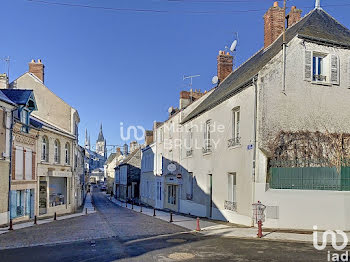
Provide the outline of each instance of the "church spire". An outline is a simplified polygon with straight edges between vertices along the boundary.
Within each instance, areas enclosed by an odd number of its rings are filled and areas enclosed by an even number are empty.
[[[85,134],[85,149],[89,149],[90,151],[90,138],[88,134],[87,128],[86,127]]]
[[[100,130],[97,142],[104,142],[104,138],[102,128],[102,124],[101,122],[100,129]]]

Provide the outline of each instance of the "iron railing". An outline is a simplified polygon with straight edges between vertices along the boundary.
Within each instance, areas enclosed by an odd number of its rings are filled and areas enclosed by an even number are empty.
[[[193,150],[191,149],[186,151],[186,156],[188,157],[192,156],[193,152]]]
[[[241,144],[241,138],[239,137],[234,137],[236,138],[229,139],[228,142],[228,147],[231,147],[236,146]]]
[[[235,202],[225,200],[224,205],[224,209],[234,211],[238,210],[237,209],[237,203]]]

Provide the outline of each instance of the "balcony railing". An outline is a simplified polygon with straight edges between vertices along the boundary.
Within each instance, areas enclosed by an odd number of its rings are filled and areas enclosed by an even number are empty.
[[[192,156],[193,152],[193,150],[191,149],[186,151],[186,156],[188,157]]]
[[[228,142],[228,147],[231,147],[236,146],[241,144],[241,139],[240,137],[236,137],[236,138],[229,139]]]
[[[234,211],[238,210],[237,209],[237,203],[235,202],[233,202],[225,200],[224,205],[224,209]]]
[[[325,82],[326,80],[326,76],[322,75],[313,75],[313,79],[314,81],[318,81]]]

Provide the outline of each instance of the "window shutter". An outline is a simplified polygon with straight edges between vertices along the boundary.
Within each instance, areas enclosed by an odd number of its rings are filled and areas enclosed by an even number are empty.
[[[331,68],[330,77],[330,82],[333,84],[339,85],[339,59],[337,55],[331,55],[331,61],[330,70]]]
[[[304,69],[304,80],[309,81],[313,80],[312,79],[312,51],[309,51],[305,50],[305,54]]]

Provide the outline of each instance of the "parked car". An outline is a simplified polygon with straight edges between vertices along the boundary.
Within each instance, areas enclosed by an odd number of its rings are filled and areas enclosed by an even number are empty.
[[[106,186],[104,185],[101,186],[101,191],[106,191]]]

